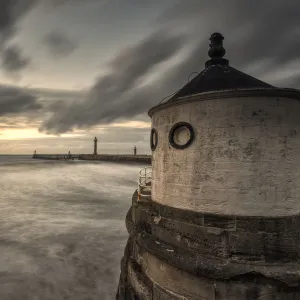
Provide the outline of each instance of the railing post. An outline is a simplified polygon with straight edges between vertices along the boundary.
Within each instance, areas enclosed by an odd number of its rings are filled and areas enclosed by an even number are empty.
[[[138,202],[143,196],[149,196],[147,192],[147,194],[144,194],[144,189],[146,189],[146,190],[150,188],[150,192],[151,192],[151,188],[152,172],[152,168],[150,167],[145,167],[139,172],[138,185],[138,191],[137,189],[138,195]],[[150,182],[150,187],[149,184],[149,180]],[[151,168],[151,171],[147,171],[150,170]]]
[[[139,177],[138,191],[138,200],[140,200],[141,195],[141,191],[140,188],[141,190],[140,183],[140,179]]]

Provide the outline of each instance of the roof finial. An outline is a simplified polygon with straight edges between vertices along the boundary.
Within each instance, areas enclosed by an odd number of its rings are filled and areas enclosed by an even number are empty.
[[[221,58],[225,55],[226,51],[223,46],[223,42],[224,38],[221,33],[213,33],[210,38],[211,43],[209,44],[210,48],[208,54],[210,58]]]
[[[229,64],[228,60],[223,58],[224,54],[225,56],[226,51],[223,46],[223,43],[224,37],[219,33],[216,32],[211,35],[210,39],[211,43],[209,44],[210,48],[208,52],[208,54],[211,59],[206,62],[206,67],[213,65],[227,65]]]

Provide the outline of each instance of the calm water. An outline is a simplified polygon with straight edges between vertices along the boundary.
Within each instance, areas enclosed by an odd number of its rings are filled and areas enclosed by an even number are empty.
[[[124,220],[131,203],[131,197],[136,187],[137,174],[142,166],[134,166],[105,163],[94,163],[75,161],[66,162],[34,160],[25,156],[0,156],[0,296],[0,300],[11,299],[29,300],[42,299],[80,299],[85,300],[92,299],[103,300],[114,299],[120,272],[120,261],[123,254],[127,236]]]

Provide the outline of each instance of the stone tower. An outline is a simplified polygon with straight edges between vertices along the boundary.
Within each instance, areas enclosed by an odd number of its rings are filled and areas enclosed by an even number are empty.
[[[94,142],[94,151],[93,155],[97,155],[97,144],[98,140],[97,137],[95,137]]]
[[[166,102],[150,109],[149,113],[152,123],[150,138],[152,153],[152,167],[151,196],[139,202],[137,192],[134,193],[132,206],[125,218],[129,236],[121,266],[121,273],[117,299],[148,300],[194,300],[198,299],[205,300],[296,300],[300,299],[300,170],[300,117],[300,90],[277,88],[230,67],[228,59],[224,59],[223,36],[215,32],[210,39],[209,59],[203,71]]]

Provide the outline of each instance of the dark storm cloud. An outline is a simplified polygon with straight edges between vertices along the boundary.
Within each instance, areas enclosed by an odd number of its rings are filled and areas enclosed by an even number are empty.
[[[121,117],[128,117],[145,111],[145,104],[140,104],[147,100],[150,104],[158,100],[155,98],[149,99],[149,93],[144,99],[144,89],[139,87],[140,82],[153,68],[174,55],[183,44],[183,39],[177,36],[167,35],[161,32],[156,32],[136,46],[125,50],[109,64],[111,73],[99,79],[87,95],[83,101],[73,103],[62,108],[60,103],[57,110],[53,116],[44,123],[40,130],[55,133],[62,133],[67,131],[74,126],[81,128],[91,126],[100,123],[106,123]],[[132,97],[139,98],[137,101],[131,101]],[[141,94],[141,98],[136,96]]]
[[[300,35],[300,21],[299,17],[300,7],[300,2],[297,0],[291,0],[285,3],[279,0],[265,0],[261,1],[259,7],[251,0],[242,1],[230,0],[228,1],[216,0],[212,2],[207,1],[190,0],[186,1],[181,1],[169,10],[165,12],[161,21],[170,20],[173,22],[184,22],[188,19],[194,19],[203,18],[208,19],[207,28],[211,31],[207,32],[207,36],[213,31],[221,31],[225,36],[226,48],[233,58],[235,64],[240,66],[245,65],[249,65],[256,61],[265,60],[272,60],[272,63],[277,66],[291,60],[295,59],[299,57]]]
[[[1,44],[2,44],[12,37],[15,33],[17,28],[18,22],[36,5],[40,3],[46,4],[52,6],[57,6],[62,5],[67,3],[72,4],[82,4],[91,3],[97,0],[88,0],[84,1],[80,0],[1,0],[0,21],[0,34],[1,38],[0,40]]]
[[[72,4],[88,3],[96,0],[78,1],[80,0],[1,0],[0,18],[0,54],[2,62],[2,68],[8,73],[15,73],[27,67],[30,61],[31,60],[24,55],[19,47],[9,45],[10,40],[16,33],[18,24],[27,13],[35,6],[40,3],[46,4],[52,6],[59,6],[67,3]],[[52,36],[52,47],[56,43],[56,50],[63,54],[71,50],[71,41],[64,39],[59,40],[59,36]]]
[[[0,53],[2,64],[2,68],[8,73],[15,73],[26,67],[29,63],[29,59],[22,54],[21,49],[15,46],[8,45],[9,41],[14,35],[16,32],[16,28],[18,21],[38,2],[35,0],[7,0],[1,1],[0,18]]]
[[[1,1],[0,20],[0,24],[1,46],[4,43],[15,33],[16,29],[17,22],[30,10],[37,1],[38,0],[4,0],[6,1]]]
[[[38,1],[36,0],[6,0],[1,2],[0,17],[0,53],[2,64],[2,68],[8,73],[16,73],[26,67],[29,63],[29,59],[25,57],[19,47],[15,46],[7,45],[16,32],[18,22],[25,16],[27,12],[31,10]]]
[[[161,18],[157,23],[162,28],[168,28],[169,35],[152,35],[131,49],[123,52],[110,63],[112,72],[108,75],[99,79],[84,100],[76,103],[71,106],[65,105],[65,110],[59,105],[59,110],[53,112],[52,117],[46,120],[40,130],[59,133],[65,132],[75,127],[86,127],[102,123],[107,123],[121,119],[128,119],[147,111],[152,106],[158,103],[161,98],[174,92],[185,84],[189,75],[193,72],[200,72],[204,67],[205,60],[207,60],[208,40],[211,33],[218,30],[225,35],[225,45],[230,64],[246,72],[254,66],[258,66],[255,72],[251,74],[259,78],[269,74],[276,74],[278,78],[283,67],[299,59],[300,39],[300,2],[295,0],[284,2],[277,0],[265,0],[260,2],[258,7],[253,0],[238,1],[230,0],[226,1],[218,0],[214,1],[182,0],[163,14]],[[185,29],[189,26],[188,42],[195,47],[186,58],[172,69],[158,82],[144,86],[138,86],[139,80],[152,71],[154,66],[172,57],[183,45],[183,39],[178,37],[174,38],[170,33],[175,29]],[[297,88],[300,82],[299,72],[288,80]],[[272,76],[268,76],[268,80],[272,85]],[[282,72],[282,82],[287,81]]]
[[[53,31],[51,32],[50,32],[45,36],[43,40],[43,44],[46,46],[50,53],[51,54],[55,57],[63,57],[68,55],[72,53],[76,48],[76,42],[66,35],[66,34],[59,31]]]
[[[11,46],[9,47],[4,49],[2,53],[2,68],[3,68],[8,72],[17,72],[24,68],[28,65],[30,61],[29,58],[25,57],[22,56],[20,48],[16,46]]]
[[[24,114],[29,112],[38,110],[42,108],[40,104],[37,101],[36,97],[29,93],[19,88],[0,85],[0,115],[1,117],[5,115],[12,114],[18,114],[22,113]]]

